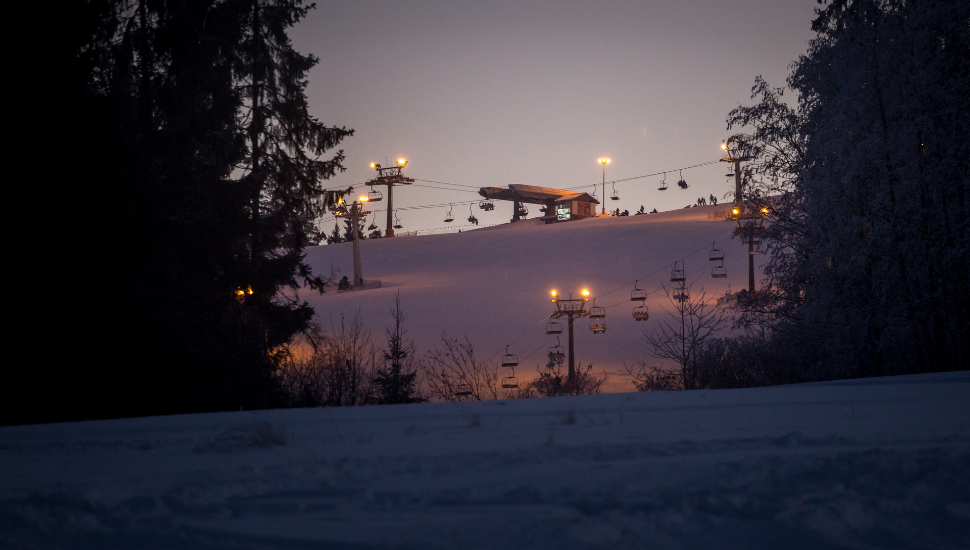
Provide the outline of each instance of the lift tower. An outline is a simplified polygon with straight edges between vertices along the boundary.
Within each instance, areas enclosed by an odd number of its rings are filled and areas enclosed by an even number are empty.
[[[403,159],[398,159],[396,166],[387,167],[383,167],[379,164],[373,163],[371,165],[378,173],[378,177],[365,183],[372,188],[376,186],[387,186],[387,201],[388,199],[386,226],[385,236],[390,237],[394,237],[393,218],[393,186],[402,184],[409,185],[414,182],[414,179],[403,176],[402,170],[407,165],[407,160]],[[380,200],[380,198],[371,197],[371,201]],[[376,194],[379,196],[379,191],[372,191],[371,194]]]
[[[365,211],[364,207],[368,200],[367,195],[359,197],[359,201],[355,201],[348,207],[341,198],[334,212],[336,217],[349,217],[351,221],[353,240],[353,250],[354,286],[358,286],[363,287],[364,283],[359,244],[360,238],[358,222],[360,218],[372,213],[371,211]]]
[[[735,230],[735,234],[743,234],[749,247],[748,265],[749,269],[748,291],[752,294],[755,290],[754,257],[758,252],[754,248],[755,239],[760,244],[760,233],[762,229],[763,217],[748,211],[745,205],[743,195],[743,182],[741,168],[741,163],[749,161],[753,158],[730,150],[729,143],[725,142],[720,145],[726,156],[719,161],[733,164],[736,191],[734,203],[731,212],[731,218],[738,222],[739,227]],[[756,225],[750,222],[744,222],[758,217],[760,222]]]
[[[570,294],[570,299],[562,299],[556,290],[552,290],[552,302],[556,304],[557,310],[550,315],[551,318],[556,319],[563,317],[568,317],[568,380],[571,388],[575,387],[574,340],[574,331],[573,329],[574,319],[588,316],[591,312],[585,307],[589,300],[589,290],[585,289],[581,291],[582,299],[572,299]]]

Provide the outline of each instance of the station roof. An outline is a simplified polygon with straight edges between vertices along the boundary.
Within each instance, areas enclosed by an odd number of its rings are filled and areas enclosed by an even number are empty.
[[[508,188],[494,187],[481,187],[479,194],[488,199],[515,201],[534,204],[545,204],[550,201],[557,202],[576,201],[589,202],[595,204],[600,203],[588,193],[578,193],[574,191],[553,188],[516,184],[510,184]]]

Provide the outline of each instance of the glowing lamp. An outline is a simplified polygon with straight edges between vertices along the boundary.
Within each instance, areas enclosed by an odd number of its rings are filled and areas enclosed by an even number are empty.
[[[727,144],[722,142],[721,146],[722,150],[727,151]]]
[[[582,294],[584,297],[588,297],[590,293],[588,289],[584,289],[582,290]]]
[[[359,197],[360,202],[362,202],[364,203],[368,201],[369,200],[367,196],[365,195],[363,195]]]
[[[398,159],[398,164],[402,166],[402,167],[406,165],[408,161],[402,158],[403,159]]]

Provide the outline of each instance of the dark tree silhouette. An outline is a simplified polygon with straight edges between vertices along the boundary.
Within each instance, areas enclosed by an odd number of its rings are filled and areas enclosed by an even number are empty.
[[[417,384],[417,370],[414,364],[415,358],[415,347],[413,341],[406,338],[406,331],[404,325],[406,318],[400,303],[400,293],[398,292],[394,308],[391,313],[394,320],[393,327],[386,329],[387,341],[387,347],[383,351],[384,365],[376,368],[374,380],[375,392],[375,402],[379,404],[394,404],[417,403],[425,400],[418,395]]]

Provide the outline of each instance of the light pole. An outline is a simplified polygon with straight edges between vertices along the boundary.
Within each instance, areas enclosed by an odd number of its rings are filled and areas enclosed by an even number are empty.
[[[605,209],[605,170],[606,164],[610,163],[610,158],[600,158],[599,161],[603,167],[603,173],[602,186],[603,190],[602,199],[602,205],[601,214],[606,214]]]

